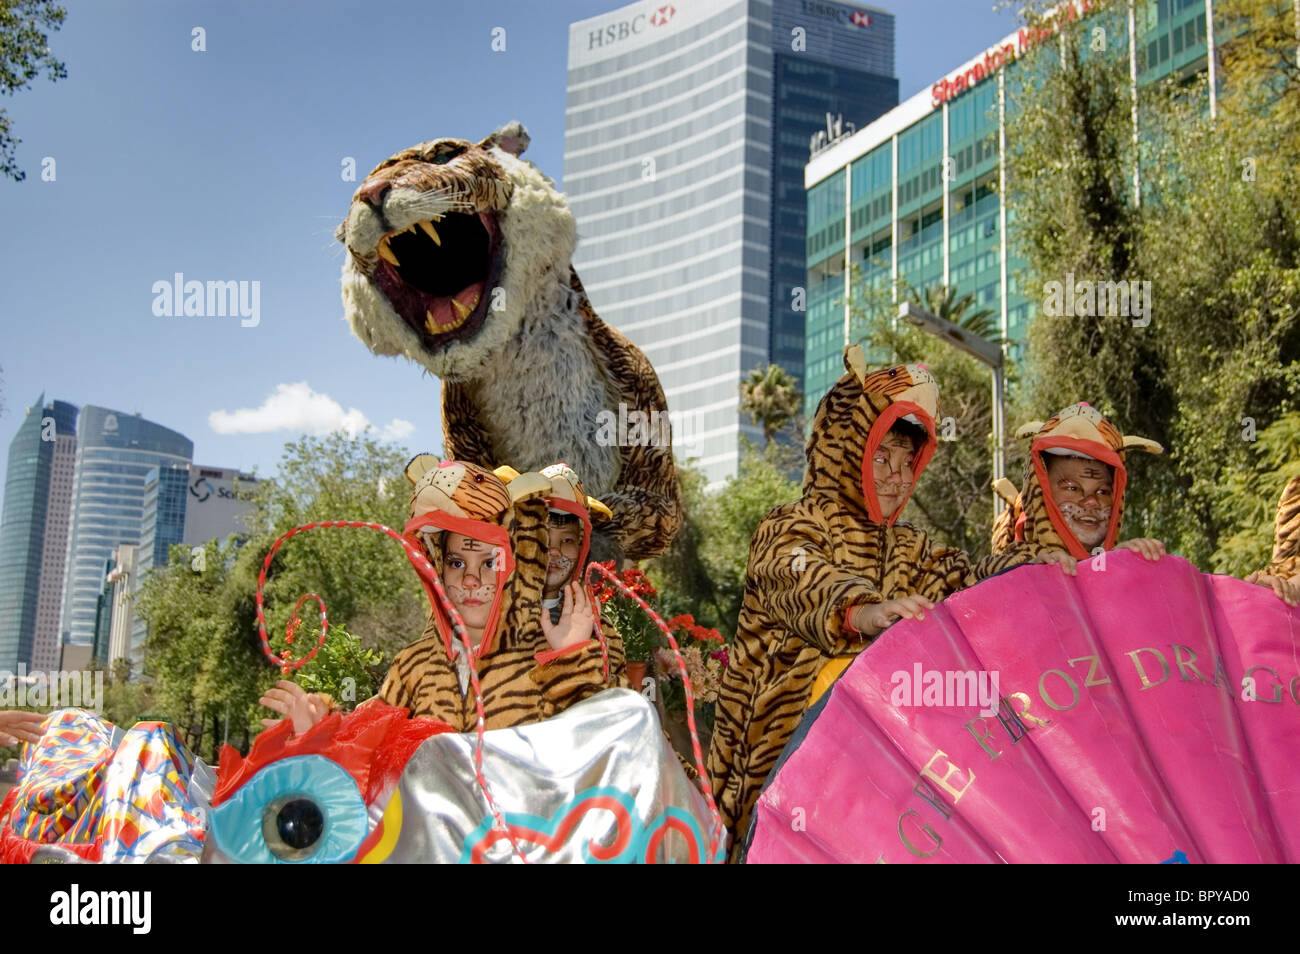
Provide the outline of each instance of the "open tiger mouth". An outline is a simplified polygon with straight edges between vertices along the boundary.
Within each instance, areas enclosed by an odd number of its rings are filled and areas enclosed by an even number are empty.
[[[501,270],[501,236],[494,213],[447,213],[430,221],[421,221],[381,237],[377,250],[380,260],[371,278],[399,316],[420,336],[423,346],[434,351],[456,340],[472,336],[481,325],[490,305],[490,290],[497,285]]]

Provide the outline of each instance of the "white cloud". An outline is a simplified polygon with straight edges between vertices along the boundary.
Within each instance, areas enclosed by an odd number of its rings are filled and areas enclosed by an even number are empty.
[[[260,407],[213,411],[209,416],[209,426],[219,434],[258,434],[279,431],[305,432],[324,434],[342,430],[349,435],[355,435],[371,426],[365,414],[356,408],[343,409],[341,405],[326,394],[315,391],[304,381],[291,384],[280,384]],[[411,422],[396,418],[383,428],[381,436],[387,439],[402,439],[415,429]]]
[[[382,429],[382,437],[387,440],[400,440],[412,433],[415,428],[412,422],[396,418]]]

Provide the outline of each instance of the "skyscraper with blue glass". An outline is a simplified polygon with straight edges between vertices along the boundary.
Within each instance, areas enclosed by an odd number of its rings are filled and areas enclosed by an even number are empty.
[[[0,670],[15,671],[19,662],[32,669],[48,670],[58,668],[58,626],[76,440],[77,407],[59,400],[46,403],[43,394],[27,410],[23,422],[10,445],[0,535]]]
[[[892,14],[859,3],[824,0],[700,0],[686,4],[646,0],[570,25],[563,185],[578,222],[577,270],[598,313],[646,352],[664,388],[674,425],[674,446],[679,458],[695,457],[713,484],[736,472],[740,434],[760,434],[738,412],[738,384],[751,370],[775,361],[802,380],[804,353],[804,227],[803,166],[816,130],[858,127],[897,103]]]
[[[975,296],[977,307],[990,309],[1014,360],[1023,347],[1034,298],[1017,285],[1017,272],[1025,263],[1012,254],[1008,233],[1015,228],[1015,209],[1005,202],[1003,155],[1007,129],[1016,122],[1014,89],[1031,78],[1020,59],[1032,46],[1051,40],[1052,30],[1023,28],[943,75],[929,87],[811,160],[804,171],[807,190],[806,263],[809,290],[806,343],[805,411],[810,413],[843,370],[842,349],[855,338],[846,301],[854,265],[865,283],[882,293],[891,293],[903,280],[918,290],[941,284]],[[1138,85],[1203,69],[1214,37],[1208,26],[1205,0],[1136,0],[1130,36],[1128,4],[1086,0],[1068,0],[1058,6],[1063,16],[1089,18],[1125,50],[1136,44],[1133,70]]]
[[[61,626],[64,643],[92,644],[95,636],[97,600],[102,592],[105,564],[118,544],[139,544],[142,529],[146,474],[155,467],[191,462],[193,443],[183,435],[138,416],[89,405],[82,409],[79,427]]]

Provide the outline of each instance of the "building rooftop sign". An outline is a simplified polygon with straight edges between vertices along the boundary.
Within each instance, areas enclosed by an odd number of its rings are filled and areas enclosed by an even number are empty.
[[[1023,55],[1043,40],[1057,33],[1063,22],[1079,19],[1101,8],[1108,0],[1068,0],[1049,11],[1037,24],[1021,28],[939,80],[928,89],[919,92],[854,134],[845,136],[818,149],[805,168],[805,188],[810,187],[832,175],[892,136],[906,129],[949,101],[996,74],[997,70]]]
[[[948,76],[937,81],[931,88],[931,106],[936,108],[995,74],[996,70],[1027,52],[1043,40],[1052,36],[1059,30],[1063,20],[1073,20],[1085,16],[1101,6],[1104,0],[1075,0],[1053,10],[1040,25],[1026,26],[962,66]]]

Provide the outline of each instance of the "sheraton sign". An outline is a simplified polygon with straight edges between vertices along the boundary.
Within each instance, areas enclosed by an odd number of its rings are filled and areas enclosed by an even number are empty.
[[[1073,0],[1057,8],[1039,25],[1033,25],[1022,28],[999,44],[986,50],[983,56],[969,62],[950,75],[937,81],[931,88],[931,104],[937,108],[993,75],[999,69],[1028,51],[1043,40],[1056,34],[1063,22],[1079,19],[1100,8],[1105,0]]]

